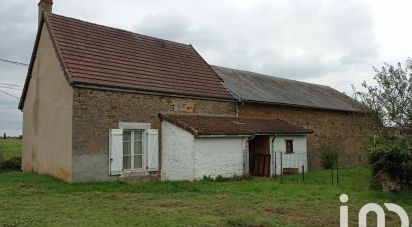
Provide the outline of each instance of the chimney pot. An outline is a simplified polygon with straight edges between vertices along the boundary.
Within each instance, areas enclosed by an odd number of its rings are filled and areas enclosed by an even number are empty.
[[[40,2],[38,4],[39,13],[38,17],[39,25],[42,20],[42,18],[43,12],[47,12],[51,13],[52,11],[53,0],[40,0]]]

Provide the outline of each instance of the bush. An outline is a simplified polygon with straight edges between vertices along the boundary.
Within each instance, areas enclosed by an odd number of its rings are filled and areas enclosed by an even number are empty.
[[[21,157],[15,156],[11,158],[7,159],[3,156],[0,155],[0,172],[13,171],[20,171],[21,169]]]
[[[339,150],[338,146],[335,144],[329,139],[328,139],[323,143],[321,144],[320,151],[321,164],[324,169],[331,169],[335,167],[336,167],[337,162],[338,158]]]
[[[380,136],[377,140],[376,147],[371,150],[369,158],[369,161],[372,166],[374,177],[383,173],[389,175],[392,179],[397,181],[404,186],[410,186],[412,183],[412,151],[410,146],[412,142],[407,137],[403,136],[391,137],[391,138]]]

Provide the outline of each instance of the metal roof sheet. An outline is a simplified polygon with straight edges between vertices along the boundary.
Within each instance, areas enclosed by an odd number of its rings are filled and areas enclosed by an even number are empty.
[[[211,66],[223,80],[226,87],[227,87],[244,101],[270,103],[284,105],[289,105],[315,108],[355,112],[360,111],[360,104],[348,96],[328,86],[321,85],[303,82],[287,79],[270,76],[247,71],[228,68],[217,66]]]

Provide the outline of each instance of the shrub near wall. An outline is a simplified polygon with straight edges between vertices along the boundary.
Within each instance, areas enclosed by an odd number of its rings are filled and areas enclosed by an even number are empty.
[[[21,139],[13,138],[10,137],[6,139],[0,139],[0,172],[20,171],[21,169],[21,144],[22,140]]]
[[[339,152],[339,148],[337,144],[333,143],[331,139],[329,138],[327,138],[321,145],[319,149],[320,151],[321,164],[324,169],[332,169],[337,167],[337,164]]]
[[[22,170],[21,169],[21,157],[16,156],[9,158],[5,158],[4,156],[0,155],[0,172],[18,171]]]
[[[412,158],[411,139],[407,137],[403,136],[392,137],[388,138],[389,137],[380,136],[377,140],[377,144],[371,151],[369,160],[373,170],[373,174],[372,187],[386,191],[399,191],[399,190],[411,188],[412,184]]]

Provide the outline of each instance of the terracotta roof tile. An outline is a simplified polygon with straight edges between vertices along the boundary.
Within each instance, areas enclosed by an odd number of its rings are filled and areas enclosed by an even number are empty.
[[[176,125],[188,131],[196,136],[207,135],[213,135],[224,134],[231,135],[254,134],[264,134],[287,133],[293,133],[306,134],[313,133],[313,131],[279,120],[268,119],[250,118],[241,118],[221,116],[188,115],[159,114],[160,118]]]
[[[86,22],[45,12],[44,17],[67,73],[73,83],[81,83],[122,87],[133,89],[213,98],[234,99],[224,87],[221,80],[214,71],[195,50],[192,46],[142,35],[122,30]]]

